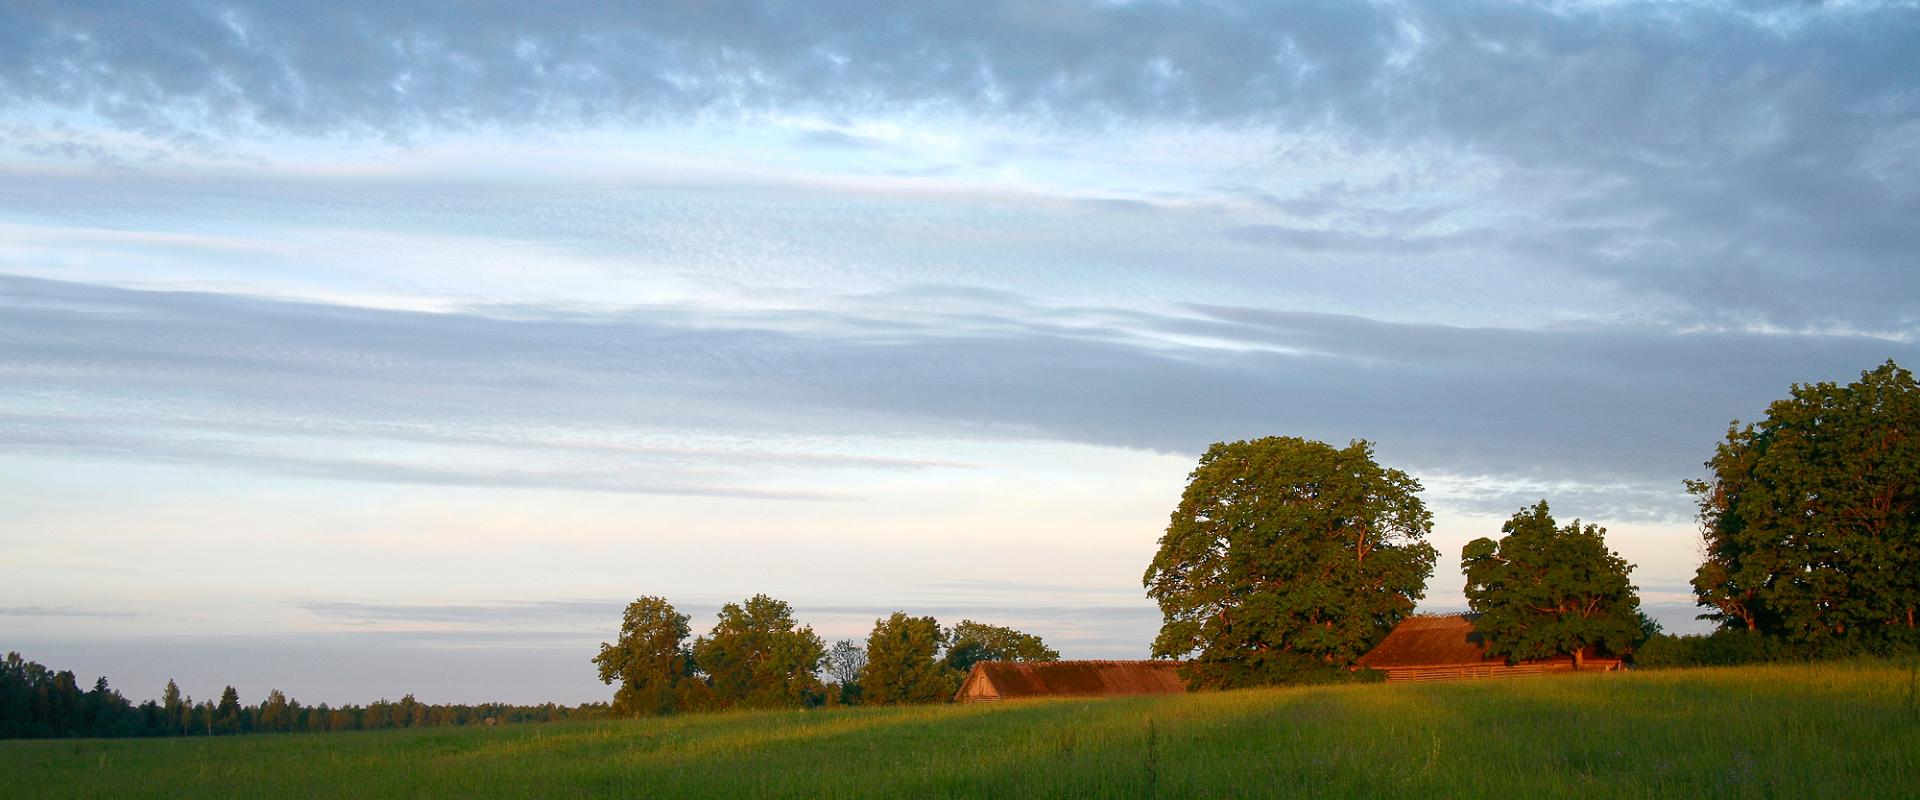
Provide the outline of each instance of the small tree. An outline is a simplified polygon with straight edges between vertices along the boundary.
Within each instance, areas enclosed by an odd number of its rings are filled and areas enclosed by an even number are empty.
[[[1604,545],[1604,528],[1578,521],[1557,528],[1545,500],[1520,511],[1502,526],[1503,537],[1498,541],[1482,537],[1465,545],[1461,565],[1467,577],[1465,593],[1470,606],[1478,615],[1474,626],[1484,635],[1487,654],[1515,661],[1571,654],[1577,669],[1584,665],[1583,649],[1592,645],[1614,653],[1627,653],[1643,633],[1637,593],[1627,577],[1634,567]]]
[[[687,615],[678,614],[664,598],[648,596],[637,599],[626,608],[618,640],[613,644],[603,643],[599,654],[592,659],[604,684],[621,681],[611,710],[617,715],[664,715],[683,707],[684,684],[688,683],[692,672],[692,661],[684,645],[689,632]]]
[[[867,664],[866,650],[855,640],[840,640],[827,651],[825,662],[825,670],[828,676],[838,687],[838,702],[845,704],[858,704],[860,697],[860,677]]]
[[[719,611],[717,623],[708,636],[697,639],[693,647],[694,662],[709,676],[713,692],[722,704],[753,708],[791,707],[809,704],[824,693],[816,672],[825,656],[823,641],[807,626],[797,626],[788,603],[757,594],[740,605],[728,603]]]
[[[173,679],[169,679],[163,693],[162,705],[163,709],[163,719],[168,735],[181,735],[185,733],[184,728],[183,701],[181,692]]]
[[[889,618],[878,620],[867,642],[867,663],[859,678],[863,703],[880,705],[939,702],[949,697],[957,688],[959,676],[936,659],[945,643],[944,633],[934,617],[911,617],[897,610]]]
[[[1406,473],[1378,466],[1366,441],[1354,441],[1344,449],[1288,436],[1215,444],[1200,458],[1142,582],[1163,611],[1164,623],[1152,647],[1155,657],[1190,658],[1185,674],[1190,686],[1215,688],[1280,683],[1349,666],[1415,608],[1437,555],[1426,539],[1432,519],[1417,496],[1421,485]]]
[[[1059,660],[1061,654],[1046,646],[1040,637],[1009,628],[964,620],[951,630],[949,638],[950,644],[944,661],[951,668],[962,674],[968,672],[973,664],[980,661],[1042,662]]]
[[[242,732],[241,708],[238,697],[237,690],[230,685],[224,688],[217,707],[217,714],[214,721],[214,726],[218,733],[233,734]]]

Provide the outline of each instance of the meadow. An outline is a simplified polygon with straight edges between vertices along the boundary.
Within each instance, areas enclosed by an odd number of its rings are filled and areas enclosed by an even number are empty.
[[[1920,795],[1920,670],[1911,660],[1777,665],[1561,676],[1454,683],[1329,686],[1097,700],[1054,700],[954,706],[725,713],[645,720],[183,739],[0,741],[0,797],[235,797],[1198,797],[1895,797]]]

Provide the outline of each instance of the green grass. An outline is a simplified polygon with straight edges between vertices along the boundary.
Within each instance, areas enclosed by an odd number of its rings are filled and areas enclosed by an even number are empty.
[[[1911,664],[1880,661],[1568,676],[1424,685],[1360,685],[1090,701],[1069,700],[934,707],[697,715],[657,720],[206,739],[0,742],[0,796],[19,797],[959,797],[1538,797],[1895,797],[1920,795],[1920,712]]]

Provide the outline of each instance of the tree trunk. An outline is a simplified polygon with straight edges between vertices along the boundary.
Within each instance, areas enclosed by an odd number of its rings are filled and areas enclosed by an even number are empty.
[[[1572,654],[1573,662],[1575,671],[1581,671],[1584,667],[1585,660],[1584,647],[1575,650]]]

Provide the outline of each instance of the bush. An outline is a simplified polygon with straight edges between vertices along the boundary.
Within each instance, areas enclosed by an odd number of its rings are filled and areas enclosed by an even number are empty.
[[[1632,662],[1636,668],[1665,668],[1707,666],[1728,666],[1786,660],[1804,657],[1777,638],[1746,630],[1725,629],[1702,635],[1677,635],[1658,634],[1645,641],[1632,655]]]

